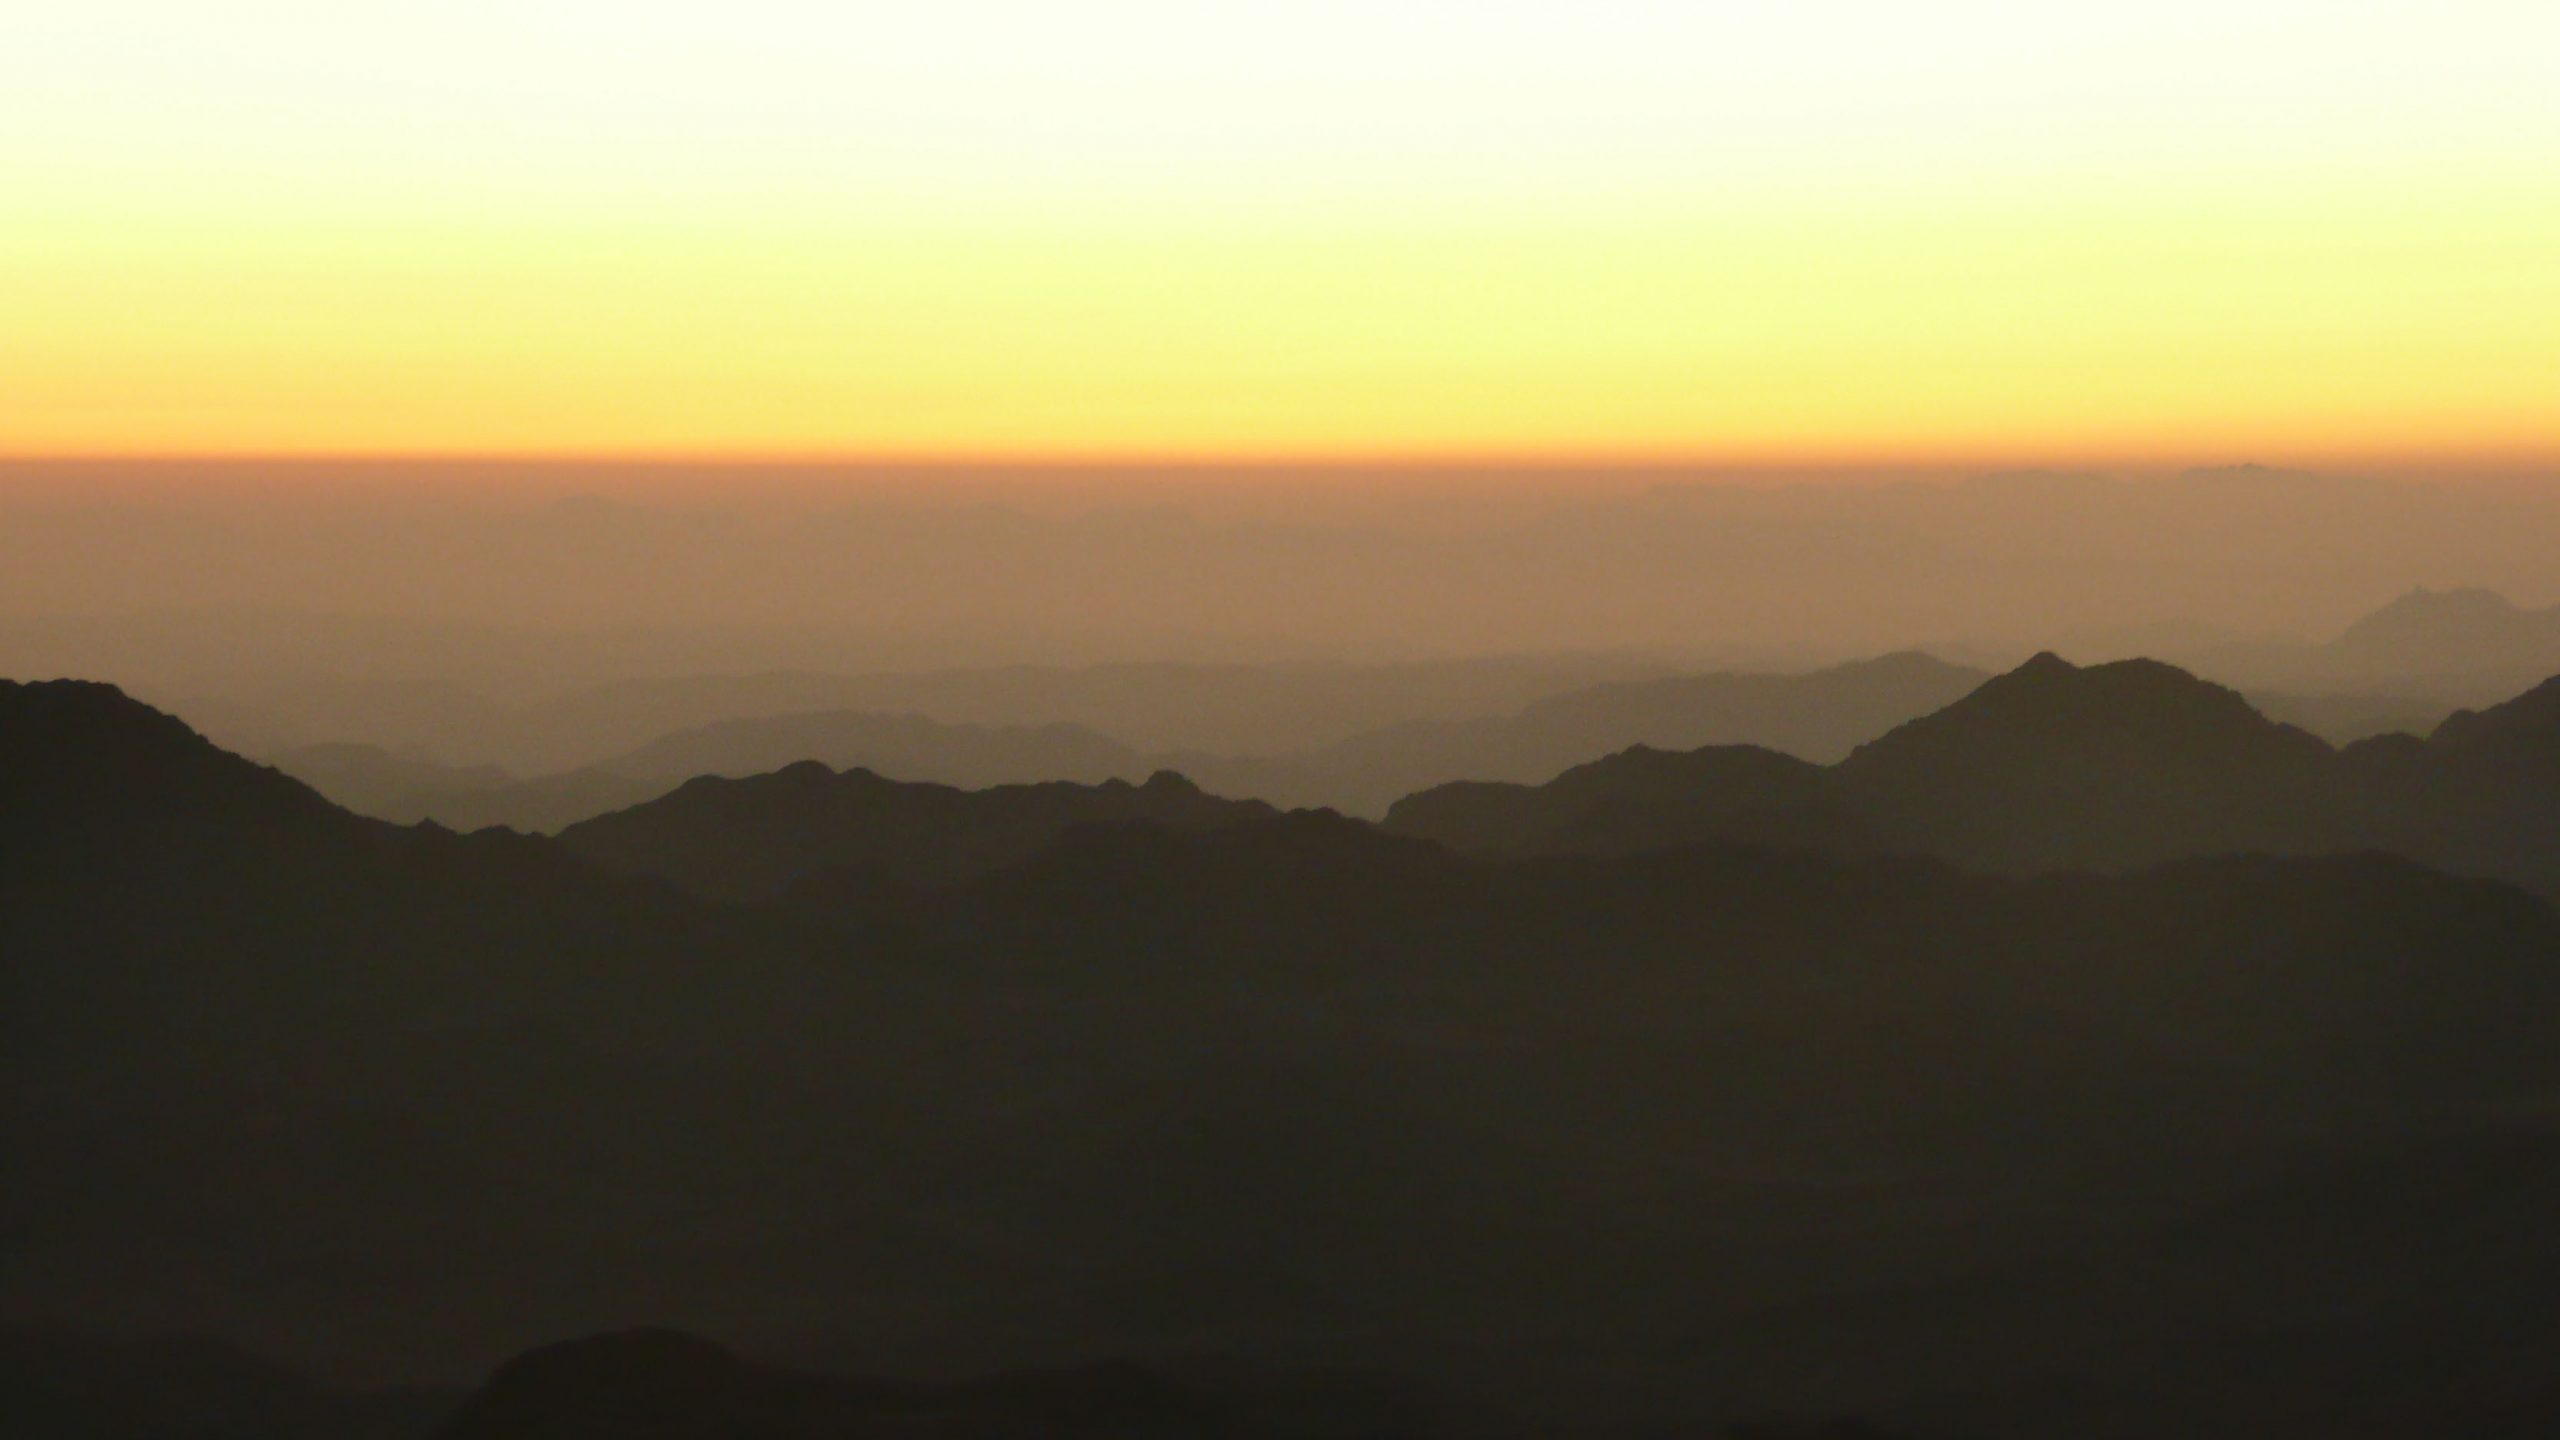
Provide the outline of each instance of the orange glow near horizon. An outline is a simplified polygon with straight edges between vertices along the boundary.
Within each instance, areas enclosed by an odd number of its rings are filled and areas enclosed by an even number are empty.
[[[188,222],[145,237],[70,236],[31,266],[25,235],[3,243],[44,286],[2,280],[11,386],[0,397],[0,450],[24,454],[446,453],[1102,459],[1685,459],[1772,465],[2422,456],[2451,461],[2532,463],[2560,451],[2549,399],[2560,387],[2560,208],[2529,216],[2194,213],[2092,207],[2079,213],[1661,219],[1532,227],[1217,228],[1175,235],[806,228],[730,233],[603,225],[419,236],[389,225],[303,230]]]

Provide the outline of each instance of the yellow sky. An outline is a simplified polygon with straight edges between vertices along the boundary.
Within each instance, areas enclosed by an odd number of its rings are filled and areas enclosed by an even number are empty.
[[[965,455],[1510,455],[1742,459],[2560,458],[2560,5],[2171,0],[2140,7],[1814,0],[1799,4],[1040,4],[627,6],[566,0],[422,7],[99,1],[12,28],[0,58],[0,453],[541,452]]]

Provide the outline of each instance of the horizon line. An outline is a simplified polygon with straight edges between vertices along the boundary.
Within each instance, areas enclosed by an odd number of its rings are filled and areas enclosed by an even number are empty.
[[[2560,478],[2560,446],[2548,453],[2230,450],[2218,455],[2151,451],[1779,454],[1710,451],[1381,449],[1188,451],[922,450],[613,447],[508,449],[458,448],[0,450],[0,467],[476,466],[800,469],[951,471],[977,470],[1171,472],[1379,471],[1552,474],[1561,472],[1846,475],[1859,473],[2074,474],[2121,471],[2145,474],[2232,471],[2406,474],[2414,471]]]

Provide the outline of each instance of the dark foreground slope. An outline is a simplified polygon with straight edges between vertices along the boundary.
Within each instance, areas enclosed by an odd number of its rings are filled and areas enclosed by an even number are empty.
[[[102,1337],[0,1328],[0,1431],[31,1440],[424,1440],[467,1398],[458,1388],[400,1387],[373,1389],[328,1385],[222,1342],[184,1336]]]
[[[1253,1434],[1247,1399],[1122,1363],[1056,1371],[1018,1371],[981,1379],[934,1382],[858,1379],[758,1364],[680,1331],[628,1331],[543,1347],[509,1361],[438,1433],[438,1440],[559,1440],[587,1436],[647,1436],[654,1440],[844,1440],[883,1435],[927,1435],[957,1440],[1036,1436],[1065,1440],[1198,1440]]]
[[[0,693],[12,745],[92,747],[67,771],[20,747],[0,762],[0,957],[0,1322],[218,1334],[340,1374],[468,1374],[532,1343],[664,1320],[819,1369],[912,1376],[1212,1354],[1415,1375],[1517,1431],[1660,1418],[1844,1412],[1994,1435],[2328,1436],[2451,1413],[2486,1393],[2526,1405],[2560,1353],[2559,1130],[2560,918],[2527,895],[2378,858],[2205,861],[2112,878],[1987,879],[1932,864],[1693,847],[1614,859],[1473,860],[1318,814],[1179,832],[1141,823],[1068,829],[1028,859],[959,883],[902,890],[813,876],[770,905],[714,905],[597,873],[552,843],[357,822],[108,693],[81,692],[77,725],[38,723],[56,695]]]

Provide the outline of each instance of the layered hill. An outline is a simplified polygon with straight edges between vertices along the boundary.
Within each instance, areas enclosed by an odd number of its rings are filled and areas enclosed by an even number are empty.
[[[903,779],[972,788],[1062,780],[1086,783],[1143,777],[1149,768],[1133,750],[1079,725],[1005,726],[945,723],[916,714],[839,710],[728,719],[673,732],[600,764],[524,778],[492,766],[450,766],[365,745],[339,744],[303,747],[277,754],[274,762],[350,809],[402,823],[431,820],[461,831],[492,825],[545,833],[656,798],[696,776],[745,777],[812,760],[832,768],[862,768]]]
[[[665,792],[676,780],[641,778],[598,767],[521,778],[495,766],[451,766],[420,755],[395,753],[377,746],[341,742],[293,748],[269,755],[270,762],[353,812],[407,825],[429,820],[461,832],[496,826],[546,834],[586,818],[643,802]]]
[[[523,778],[492,766],[449,766],[367,745],[311,745],[276,753],[273,761],[348,808],[405,824],[428,818],[464,831],[494,824],[545,832],[654,798],[695,775],[747,776],[814,759],[832,769],[868,769],[894,779],[973,788],[1063,780],[1089,784],[1176,769],[1222,794],[1373,816],[1413,790],[1452,780],[1536,781],[1590,756],[1639,744],[1664,750],[1747,743],[1823,761],[1961,696],[1983,680],[1983,673],[1908,652],[1802,674],[1727,672],[1602,684],[1545,697],[1514,714],[1405,721],[1315,745],[1254,755],[1183,748],[1148,754],[1079,723],[991,724],[844,708],[729,717],[672,731],[593,765]],[[768,688],[742,679],[731,703],[750,704]],[[940,701],[972,714],[977,701],[935,691]],[[708,680],[695,683],[697,702],[718,692]],[[1233,704],[1213,686],[1203,698]]]
[[[1629,748],[1688,750],[1713,745],[1750,745],[1826,763],[1907,720],[1929,713],[1963,696],[1986,678],[1986,673],[1907,651],[1806,673],[1722,672],[1607,683],[1543,698],[1512,715],[1406,722],[1310,749],[1260,759],[1185,754],[1173,761],[1223,793],[1247,794],[1289,805],[1320,805],[1363,815],[1379,815],[1396,799],[1425,787],[1456,781],[1536,782],[1590,757]]]
[[[1385,824],[1390,831],[1438,839],[1462,849],[1520,855],[1573,853],[1611,855],[1717,842],[1850,855],[1881,849],[1877,834],[1851,803],[1847,789],[1832,772],[1805,761],[1757,747],[1727,746],[1672,753],[1639,746],[1567,771],[1541,786],[1463,781],[1435,787],[1397,803]]]
[[[654,801],[569,826],[558,839],[565,850],[609,872],[659,876],[705,895],[770,898],[803,876],[834,869],[863,868],[915,883],[943,883],[979,875],[1025,860],[1073,826],[1130,822],[1202,830],[1276,815],[1266,804],[1211,797],[1179,775],[1161,771],[1139,786],[1116,779],[1093,785],[1059,782],[974,789],[890,780],[868,770],[835,771],[809,760],[768,774],[737,779],[703,776]]]

